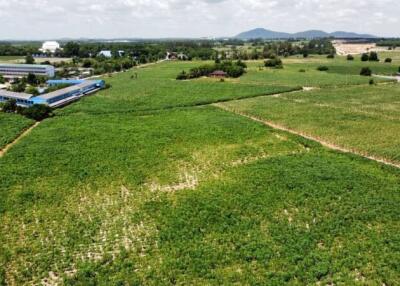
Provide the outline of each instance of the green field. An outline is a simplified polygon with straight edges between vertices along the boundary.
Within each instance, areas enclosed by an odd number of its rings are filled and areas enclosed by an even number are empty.
[[[225,104],[228,108],[267,120],[315,137],[364,154],[383,158],[396,163],[400,163],[400,139],[398,135],[400,128],[400,86],[396,84],[365,87],[349,87],[337,89],[325,89],[304,93],[289,94],[276,97],[266,97],[227,103]]]
[[[0,113],[0,150],[8,144],[10,143],[20,134],[26,129],[32,125],[33,125],[34,121],[19,115],[14,114]]]
[[[211,105],[213,103],[280,123],[339,143],[394,160],[399,157],[399,86],[385,81],[376,86],[368,86],[369,78],[354,75],[352,64],[337,58],[330,63],[339,67],[336,72],[318,72],[314,68],[327,59],[312,58],[308,59],[287,59],[283,70],[258,69],[260,62],[250,62],[247,74],[240,79],[175,81],[175,76],[200,62],[164,63],[133,70],[105,79],[112,87],[57,111],[56,116],[45,120],[8,151],[0,160],[0,285],[58,284],[63,285],[367,285],[396,285],[400,283],[399,265],[400,253],[400,170],[358,156],[329,150],[310,140],[268,127],[255,121]],[[0,133],[14,124],[0,122]],[[319,88],[310,92],[298,91],[302,86]],[[300,67],[307,69],[305,73],[297,72]],[[138,79],[131,78],[137,72]]]
[[[22,58],[24,57],[18,56],[0,56],[0,63],[2,63],[17,62],[24,59]]]

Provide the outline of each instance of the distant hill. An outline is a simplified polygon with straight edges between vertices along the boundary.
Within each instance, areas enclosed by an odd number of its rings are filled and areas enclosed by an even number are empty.
[[[304,38],[308,39],[329,37],[340,38],[376,38],[376,36],[365,34],[359,34],[351,32],[337,31],[338,32],[329,33],[319,30],[310,30],[302,32],[295,33],[291,33],[279,32],[265,29],[261,28],[257,28],[252,30],[241,33],[234,38],[236,38],[245,40],[248,39],[262,38],[265,39],[277,39],[300,38]]]

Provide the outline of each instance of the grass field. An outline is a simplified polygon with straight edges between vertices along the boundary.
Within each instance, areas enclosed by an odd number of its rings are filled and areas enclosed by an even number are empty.
[[[297,72],[302,59],[288,59],[283,70],[258,70],[259,63],[249,63],[249,71],[243,78],[222,82],[206,79],[180,82],[175,80],[177,73],[200,63],[164,63],[119,74],[105,80],[113,86],[56,112],[57,116],[45,120],[8,151],[0,160],[0,285],[164,285],[399,285],[400,235],[400,170],[354,155],[331,151],[312,141],[267,127],[257,122],[207,104],[218,102],[230,108],[286,124],[317,135],[329,136],[341,143],[396,160],[398,154],[398,85],[387,83],[376,86],[366,85],[370,79],[351,74],[346,66],[339,73],[313,72],[317,63],[302,62],[307,73]],[[319,87],[316,91],[285,93],[304,86]],[[340,66],[348,63],[337,59],[332,62]],[[0,125],[0,132],[9,128],[9,124]],[[138,79],[130,78],[137,71]]]
[[[0,63],[19,62],[18,61],[23,59],[23,57],[19,56],[0,56]]]
[[[398,135],[400,128],[400,86],[396,84],[365,87],[349,87],[337,89],[325,89],[304,93],[289,94],[276,97],[265,97],[252,100],[246,100],[228,103],[224,104],[231,109],[261,118],[327,141],[349,149],[357,150],[362,153],[387,159],[400,164],[400,142]]]
[[[25,128],[26,130],[29,126],[33,125],[34,121],[19,115],[13,114],[0,113],[0,150],[8,144],[12,142],[18,135],[22,133]]]

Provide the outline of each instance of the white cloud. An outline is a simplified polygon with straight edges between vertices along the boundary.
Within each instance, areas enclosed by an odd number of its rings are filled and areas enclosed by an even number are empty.
[[[398,22],[400,11],[400,1],[396,0],[279,0],[117,0],[0,0],[0,39],[11,38],[21,38],[102,37],[190,37],[213,36],[231,36],[248,29],[260,27],[281,31],[293,32],[310,29],[322,29],[327,31],[344,30],[388,36],[400,36],[398,28],[393,24]]]

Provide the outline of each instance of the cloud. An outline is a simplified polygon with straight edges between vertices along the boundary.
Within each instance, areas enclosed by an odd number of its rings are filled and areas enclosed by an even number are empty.
[[[248,29],[260,27],[282,31],[293,32],[310,29],[322,29],[327,31],[344,30],[388,36],[400,36],[399,31],[394,24],[398,22],[398,16],[400,12],[400,1],[396,0],[278,0],[112,0],[0,0],[0,39],[11,38],[29,39],[34,38],[89,37],[189,37],[214,36],[231,36]]]

